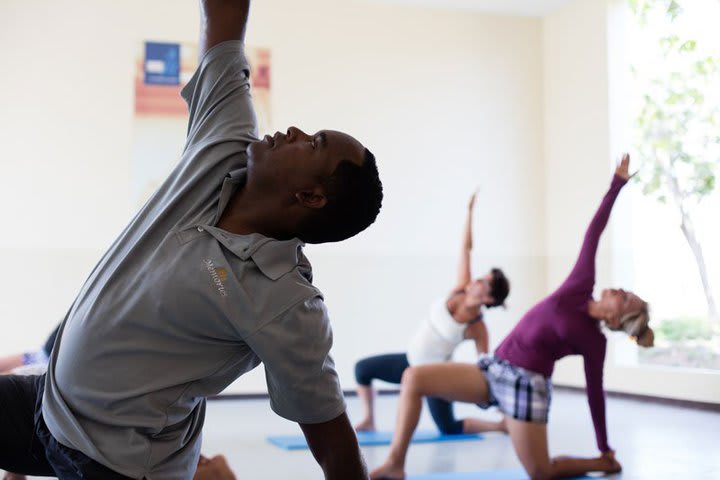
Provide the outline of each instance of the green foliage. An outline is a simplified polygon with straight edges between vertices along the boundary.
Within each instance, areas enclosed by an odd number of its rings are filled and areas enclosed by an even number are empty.
[[[676,342],[690,340],[710,340],[713,336],[713,331],[710,323],[707,318],[697,317],[679,317],[681,318],[669,319],[659,322],[655,328],[656,338],[660,340],[665,340],[671,342]]]
[[[683,12],[682,8],[677,0],[629,0],[629,4],[632,11],[640,20],[643,24],[647,21],[647,17],[653,10],[662,9],[667,16],[673,21]]]
[[[639,114],[636,121],[640,167],[636,181],[642,184],[644,193],[664,203],[669,199],[686,209],[688,202],[697,203],[714,191],[720,156],[720,105],[707,101],[707,95],[720,85],[720,57],[701,54],[696,39],[680,38],[673,28],[673,23],[684,13],[679,1],[673,0],[629,0],[630,7],[641,25],[646,25],[651,14],[654,22],[665,19],[657,42],[662,59],[658,72],[645,72],[633,66],[633,72],[646,85]]]
[[[699,368],[720,370],[720,354],[707,341],[705,345],[698,345],[696,341],[691,344],[680,343],[665,347],[658,347],[639,350],[639,359],[641,363],[668,366]]]
[[[720,97],[718,87],[720,83],[720,57],[684,32],[694,32],[695,25],[685,25],[680,0],[627,0],[641,28],[640,44],[655,43],[657,48],[646,48],[632,71],[643,94],[636,120],[637,148],[640,165],[635,181],[641,184],[643,193],[654,198],[661,203],[672,203],[680,213],[682,230],[696,258],[703,283],[710,318],[720,325],[720,316],[714,303],[704,264],[700,242],[697,238],[692,223],[692,209],[714,191],[720,159]],[[667,326],[664,334],[672,337],[682,334]],[[682,0],[685,5],[698,6],[687,0]]]

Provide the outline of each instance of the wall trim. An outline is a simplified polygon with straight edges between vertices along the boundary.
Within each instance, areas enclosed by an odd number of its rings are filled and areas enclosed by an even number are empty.
[[[709,411],[720,412],[720,403],[715,403],[655,396],[651,395],[639,394],[615,391],[606,391],[606,397],[615,398],[654,403],[657,404]],[[565,385],[552,385],[555,390],[580,393],[585,394],[585,387],[581,387]]]
[[[269,399],[269,394],[265,393],[248,393],[246,394],[224,394],[208,397],[208,400],[216,400],[220,401],[229,400],[250,400]],[[400,390],[398,389],[381,389],[374,392],[378,395],[397,395]],[[344,390],[343,393],[345,397],[356,397],[357,394],[356,390]]]
[[[611,391],[606,391],[606,397],[654,403],[663,405],[681,407],[707,411],[720,412],[720,403],[703,402],[690,400],[667,398],[648,395]],[[269,399],[268,393],[252,393],[248,394],[223,394],[207,398],[210,400],[216,400],[220,401],[229,400],[246,400]],[[555,385],[552,387],[556,390],[585,394],[585,388],[581,387],[562,385]],[[375,392],[379,395],[398,395],[399,389],[382,389]],[[347,390],[343,392],[346,397],[356,397],[358,393],[354,390]]]

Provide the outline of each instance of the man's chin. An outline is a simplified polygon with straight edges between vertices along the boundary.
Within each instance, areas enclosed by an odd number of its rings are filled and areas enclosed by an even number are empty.
[[[259,150],[260,148],[261,150],[262,141],[258,140],[251,142],[248,145],[247,150],[248,156],[253,156],[257,154]]]
[[[262,141],[256,141],[250,143],[247,148],[248,164],[254,163],[257,164],[261,159],[264,155],[264,151],[266,146]]]

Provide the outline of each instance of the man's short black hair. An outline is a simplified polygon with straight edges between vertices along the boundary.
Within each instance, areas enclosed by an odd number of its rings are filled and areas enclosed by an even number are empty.
[[[487,307],[492,307],[503,306],[506,299],[509,293],[510,287],[509,281],[502,270],[498,268],[493,268],[491,271],[492,278],[490,288],[490,294],[495,302]]]
[[[380,210],[383,197],[383,190],[374,156],[369,150],[365,148],[363,164],[359,165],[349,160],[344,160],[339,163],[332,175],[323,182],[327,203],[324,207],[312,215],[301,228],[298,237],[306,243],[314,243],[337,242],[351,237],[362,231],[374,222]]]

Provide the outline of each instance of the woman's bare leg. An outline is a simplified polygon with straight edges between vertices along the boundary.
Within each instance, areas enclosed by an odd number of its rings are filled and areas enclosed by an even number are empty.
[[[547,429],[545,424],[520,421],[507,417],[507,424],[510,436],[517,455],[532,480],[548,480],[580,476],[590,472],[596,472],[615,473],[620,471],[620,464],[610,457],[583,458],[561,457],[550,458],[548,453],[547,434]]]
[[[450,401],[473,403],[487,402],[488,394],[487,382],[481,370],[476,365],[459,363],[443,363],[408,368],[403,375],[396,427],[388,458],[384,464],[370,473],[370,479],[405,479],[404,466],[407,452],[412,435],[418,423],[422,407],[422,396],[432,396],[444,398]]]
[[[494,432],[500,432],[507,433],[507,428],[504,416],[501,420],[496,422],[484,420],[476,418],[467,418],[463,419],[463,433],[469,434],[473,433]]]
[[[4,357],[0,357],[0,374],[6,374],[10,373],[10,371],[23,365],[23,354],[13,355]]]
[[[355,430],[359,432],[364,431],[375,431],[374,416],[374,392],[373,392],[372,386],[357,385],[357,393],[363,406],[364,413],[364,417],[362,421],[355,425]]]

